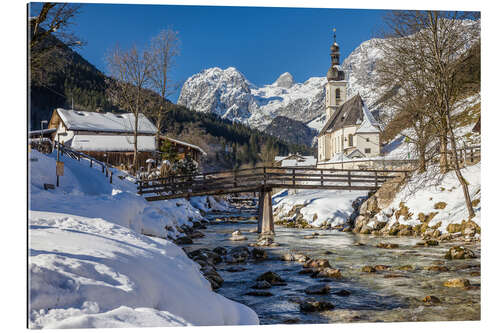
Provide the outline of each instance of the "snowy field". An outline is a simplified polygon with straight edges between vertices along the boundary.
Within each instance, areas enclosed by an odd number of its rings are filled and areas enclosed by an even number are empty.
[[[188,258],[182,249],[167,239],[183,235],[175,227],[202,219],[199,209],[214,209],[224,208],[223,204],[201,197],[191,202],[181,199],[150,204],[136,194],[136,185],[125,179],[119,179],[120,172],[114,169],[113,184],[102,173],[99,167],[90,168],[87,161],[78,161],[63,157],[65,164],[65,174],[61,178],[61,186],[53,190],[43,190],[43,183],[55,184],[55,154],[47,156],[33,150],[29,155],[30,160],[29,171],[30,190],[29,207],[29,325],[33,328],[72,328],[207,325],[231,325],[258,324],[258,318],[254,311],[245,306],[227,299],[211,290],[210,284],[199,271],[199,265]],[[154,235],[158,237],[149,237],[142,234]]]

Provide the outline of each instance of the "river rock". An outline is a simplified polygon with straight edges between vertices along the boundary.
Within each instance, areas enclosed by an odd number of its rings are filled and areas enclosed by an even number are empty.
[[[325,301],[306,300],[306,301],[301,302],[299,306],[300,307],[300,311],[305,312],[317,312],[321,311],[330,310],[334,308],[335,307],[331,302]]]
[[[316,294],[321,295],[329,293],[330,289],[330,286],[326,284],[316,284],[318,285],[314,285],[310,286],[304,290],[306,294]]]
[[[266,291],[249,291],[251,292],[247,292],[245,295],[253,296],[264,297],[269,297],[274,295],[270,292]]]
[[[441,303],[440,299],[438,297],[430,295],[426,295],[421,301],[427,304],[434,304]]]
[[[218,255],[222,256],[227,254],[227,250],[223,247],[217,247],[213,249],[213,252],[218,254]]]
[[[241,231],[240,230],[236,230],[231,234],[234,236],[236,236],[241,235]]]
[[[462,246],[455,246],[451,248],[450,248],[446,254],[445,253],[445,258],[450,260],[457,259],[465,259],[476,258],[476,256],[473,251]]]
[[[268,289],[272,287],[272,285],[268,282],[264,280],[263,281],[259,281],[254,285],[250,288],[255,289]]]
[[[204,235],[202,232],[198,231],[194,231],[189,233],[189,237],[192,238],[192,239],[205,237],[205,233]]]
[[[331,267],[328,260],[326,259],[311,259],[307,261],[306,261],[303,266],[305,268],[324,268]]]
[[[346,297],[351,295],[351,292],[347,290],[343,289],[340,290],[335,292],[334,293],[334,294],[339,296]]]
[[[470,286],[470,282],[468,279],[460,278],[455,278],[445,281],[443,285],[447,287],[454,288],[466,288]]]
[[[323,268],[325,269],[321,269],[317,275],[317,277],[323,277],[339,279],[342,278],[342,275],[340,270],[339,269],[329,268]]]
[[[368,266],[363,266],[361,270],[363,272],[369,273],[373,273],[376,272],[375,268],[371,266],[366,265]]]
[[[376,271],[383,271],[388,270],[392,267],[391,266],[385,265],[377,265],[373,267]]]
[[[285,281],[277,274],[275,272],[269,271],[265,273],[264,273],[257,278],[257,281],[266,281],[272,285],[286,285]]]
[[[314,273],[315,271],[314,269],[310,268],[303,268],[300,272],[299,270],[299,274],[304,275],[310,275]]]
[[[250,252],[249,249],[245,246],[239,246],[230,250],[228,254],[225,257],[226,262],[229,263],[238,263],[245,262],[248,258],[250,256]]]
[[[176,239],[175,239],[174,243],[178,245],[182,245],[193,244],[193,240],[190,237],[186,236],[181,236]]]
[[[267,258],[267,253],[265,250],[258,248],[253,248],[251,252],[251,254],[253,258],[258,260],[262,260]]]
[[[313,239],[317,238],[317,236],[311,235],[306,235],[302,238],[307,239]]]
[[[399,248],[399,245],[398,244],[390,243],[380,243],[375,246],[379,248],[392,249]]]
[[[211,285],[213,290],[220,288],[223,282],[224,282],[223,278],[219,275],[215,269],[211,268],[207,269],[202,269],[202,272],[207,280],[209,281]]]
[[[218,254],[211,250],[206,248],[201,248],[194,251],[189,252],[188,255],[190,258],[196,261],[199,260],[207,261],[209,263],[213,265],[216,265],[222,262],[222,257]]]
[[[416,246],[425,246],[423,247],[438,246],[439,244],[440,243],[436,240],[424,240],[426,241],[416,243]]]
[[[227,268],[226,271],[231,272],[241,272],[246,270],[246,268],[239,266],[231,266]]]
[[[445,266],[435,265],[431,266],[424,267],[425,270],[437,272],[446,272],[450,270]]]
[[[232,235],[229,239],[229,240],[234,241],[242,241],[247,240],[247,237],[243,235]]]

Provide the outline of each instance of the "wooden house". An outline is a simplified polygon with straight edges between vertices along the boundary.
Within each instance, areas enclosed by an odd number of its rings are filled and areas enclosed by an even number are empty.
[[[53,111],[48,127],[56,129],[52,136],[53,140],[57,141],[74,150],[82,152],[102,161],[118,166],[129,168],[133,164],[135,116],[131,113],[92,112],[63,109],[59,108]],[[137,145],[139,166],[146,166],[146,160],[153,157],[157,149],[155,136],[158,130],[144,114],[139,114],[138,121],[138,130]]]
[[[186,156],[190,156],[194,160],[200,165],[202,158],[208,154],[201,148],[193,144],[162,135],[159,135],[159,147],[162,147],[166,141],[170,142],[176,151],[179,159],[185,158]]]

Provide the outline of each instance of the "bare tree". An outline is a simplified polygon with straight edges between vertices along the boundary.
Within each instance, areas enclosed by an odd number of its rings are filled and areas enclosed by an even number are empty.
[[[386,68],[386,82],[387,86],[391,77],[402,87],[403,102],[415,101],[417,108],[413,108],[411,103],[407,103],[408,107],[428,118],[428,122],[434,126],[440,144],[440,164],[442,172],[446,172],[450,166],[448,162],[448,157],[451,152],[451,166],[462,186],[470,218],[474,216],[467,183],[462,174],[458,162],[456,141],[451,113],[463,96],[461,92],[463,88],[457,78],[463,61],[462,56],[471,44],[479,39],[479,28],[469,19],[477,19],[477,13],[426,11],[394,11],[387,16],[386,21],[388,28],[388,46],[384,52],[385,58],[390,57],[395,68],[391,69]]]
[[[39,81],[43,81],[43,68],[47,65],[53,65],[54,61],[50,61],[52,56],[56,56],[54,52],[58,45],[56,41],[50,40],[50,36],[56,37],[62,43],[70,47],[82,46],[85,43],[75,35],[71,29],[74,19],[81,12],[81,5],[72,3],[58,3],[48,2],[46,3],[34,3],[30,5],[30,17],[28,18],[29,30],[29,35],[30,67],[32,79]]]
[[[123,50],[118,45],[109,52],[106,58],[110,74],[115,80],[109,82],[109,86],[108,93],[115,103],[134,115],[134,123],[132,124],[133,132],[133,144],[134,146],[133,169],[134,174],[138,169],[137,150],[137,144],[139,117],[147,102],[147,98],[150,93],[146,90],[150,84],[150,72],[152,68],[152,59],[149,51],[140,51],[135,44],[128,50]]]
[[[163,30],[151,40],[150,51],[152,58],[152,66],[149,74],[152,84],[153,90],[159,94],[161,98],[153,110],[152,114],[156,121],[156,126],[158,130],[157,136],[160,135],[162,120],[163,122],[164,114],[168,109],[168,102],[166,98],[170,95],[180,86],[171,79],[171,71],[175,64],[175,59],[179,54],[180,41],[178,36],[178,32],[168,28],[167,30]]]

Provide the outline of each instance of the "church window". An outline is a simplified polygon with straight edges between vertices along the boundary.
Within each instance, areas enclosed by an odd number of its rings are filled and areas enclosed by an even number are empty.
[[[348,137],[349,141],[349,146],[352,147],[353,145],[353,135],[351,134],[350,133]]]
[[[364,152],[367,154],[371,153],[371,149],[370,148],[366,148],[365,147]]]
[[[337,88],[335,92],[336,94],[336,99],[340,99],[340,88]]]
[[[366,142],[370,142],[370,139],[368,138],[366,138]]]

